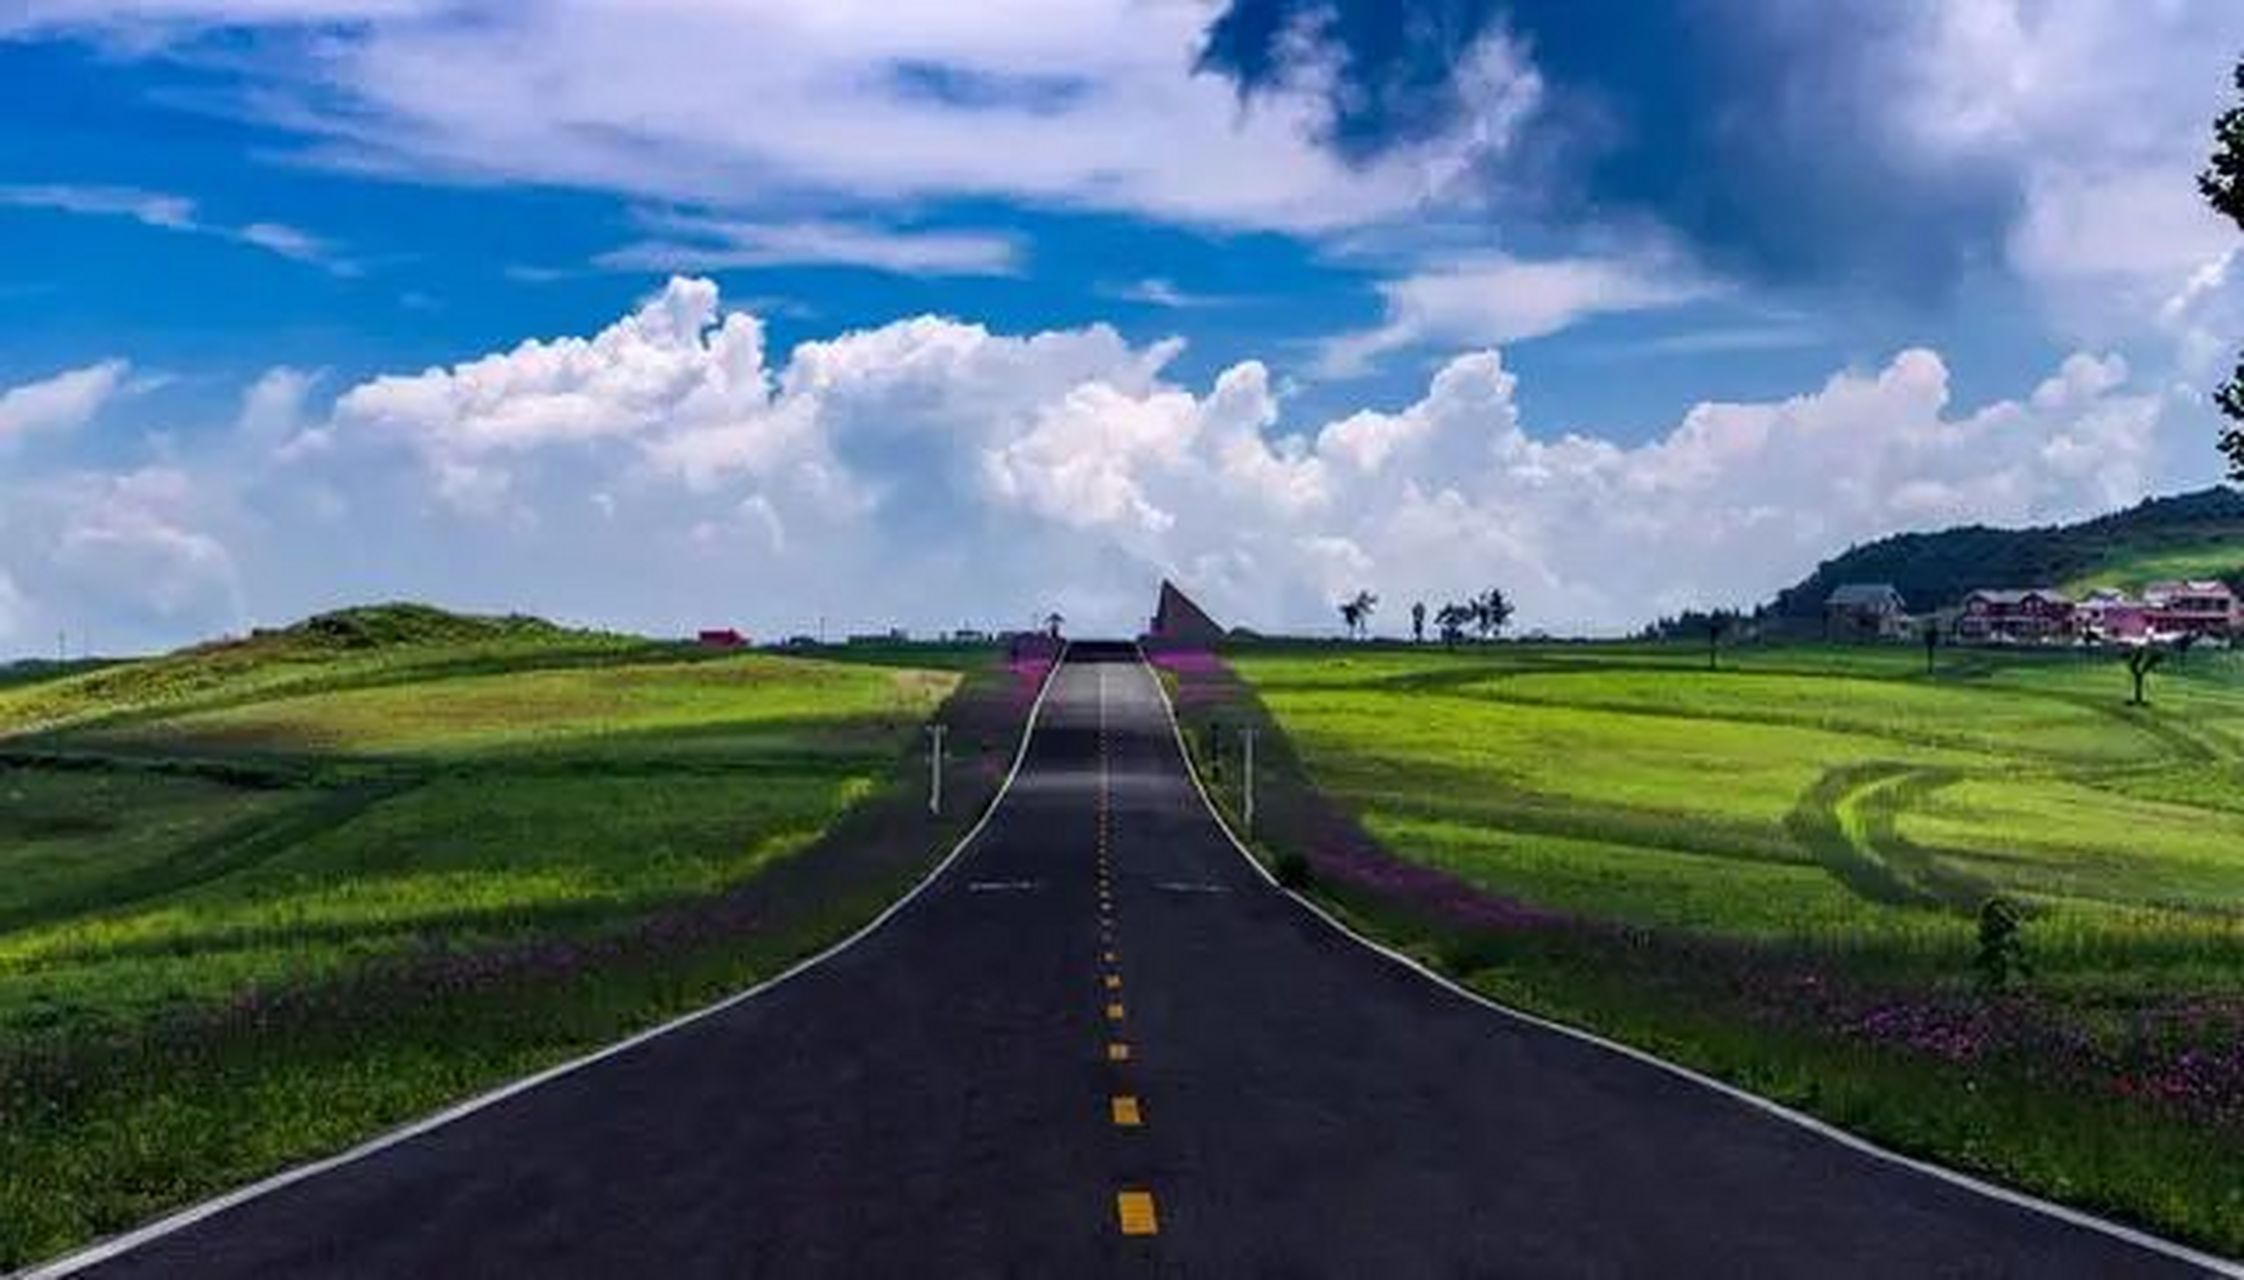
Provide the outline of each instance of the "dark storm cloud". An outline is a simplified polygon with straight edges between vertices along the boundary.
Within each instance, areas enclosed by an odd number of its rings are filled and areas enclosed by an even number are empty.
[[[2017,197],[2014,177],[1990,162],[1934,158],[1898,136],[1891,107],[1920,8],[1886,0],[1781,5],[1741,0],[1596,0],[1499,3],[1495,0],[1235,0],[1208,28],[1201,68],[1229,76],[1246,95],[1328,68],[1334,85],[1325,143],[1357,162],[1438,133],[1474,106],[1456,76],[1461,54],[1490,32],[1503,31],[1522,44],[1545,83],[1545,103],[1509,166],[1526,165],[1538,176],[1530,199],[1492,173],[1499,217],[1535,216],[1553,223],[1649,215],[1681,234],[1714,266],[1766,281],[1848,285],[1919,298],[1937,294],[1968,265],[1996,258]]]

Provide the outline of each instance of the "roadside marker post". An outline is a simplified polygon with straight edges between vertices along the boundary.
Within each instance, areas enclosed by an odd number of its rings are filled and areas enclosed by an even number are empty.
[[[931,775],[929,810],[931,815],[940,815],[941,806],[943,745],[947,727],[939,723],[928,725],[928,731],[932,740],[930,759]]]
[[[1250,726],[1243,729],[1243,770],[1244,776],[1243,825],[1251,835],[1253,829],[1255,803],[1254,786],[1255,773],[1254,764],[1254,747],[1256,731]]]

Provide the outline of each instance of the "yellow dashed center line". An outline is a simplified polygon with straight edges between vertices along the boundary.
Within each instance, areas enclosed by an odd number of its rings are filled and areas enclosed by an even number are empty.
[[[1107,671],[1102,666],[1098,675],[1098,750],[1099,778],[1094,831],[1094,877],[1101,956],[1101,988],[1108,998],[1103,1008],[1106,1021],[1116,1030],[1106,1044],[1106,1060],[1117,1067],[1116,1077],[1127,1074],[1122,1067],[1134,1061],[1134,1045],[1121,1037],[1120,1025],[1125,1021],[1125,1007],[1119,997],[1124,985],[1116,939],[1113,862],[1114,805],[1111,787],[1112,740],[1108,731],[1106,697]],[[1148,1237],[1158,1235],[1158,1214],[1151,1190],[1127,1187],[1115,1193],[1118,1230],[1126,1237]],[[1115,1127],[1134,1129],[1146,1126],[1141,1101],[1135,1093],[1119,1091],[1129,1085],[1119,1078],[1109,1096],[1111,1122]]]
[[[1123,1190],[1116,1195],[1116,1209],[1120,1230],[1124,1236],[1152,1236],[1158,1234],[1158,1218],[1154,1199],[1151,1193],[1143,1190]]]

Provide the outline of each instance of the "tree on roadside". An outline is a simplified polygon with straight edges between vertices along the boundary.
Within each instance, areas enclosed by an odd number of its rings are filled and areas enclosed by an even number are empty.
[[[1423,644],[1425,637],[1426,607],[1423,601],[1413,603],[1411,611],[1413,644]]]
[[[1059,639],[1064,621],[1064,617],[1059,613],[1055,611],[1047,614],[1044,620],[1045,626],[1049,637],[1055,640]]]
[[[1720,609],[1707,614],[1706,623],[1707,649],[1707,669],[1712,672],[1718,668],[1719,647],[1721,639],[1728,628],[1730,615]]]
[[[2206,168],[2198,176],[2198,189],[2213,209],[2244,229],[2244,100],[2223,111],[2213,123],[2213,149]],[[2218,444],[2228,460],[2230,479],[2244,480],[2244,354],[2240,354],[2234,373],[2213,394],[2214,405],[2234,424],[2223,431]],[[2240,59],[2232,77],[2240,98],[2244,98],[2244,59]]]
[[[1922,624],[1922,643],[1925,651],[1926,673],[1928,677],[1935,674],[1936,653],[1940,642],[1939,626],[1936,621],[1929,619]]]

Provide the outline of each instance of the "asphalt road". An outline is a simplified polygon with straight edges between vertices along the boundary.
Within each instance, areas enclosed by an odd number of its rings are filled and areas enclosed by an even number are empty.
[[[1866,1155],[1656,1068],[1483,1009],[1345,939],[1265,884],[1226,841],[1191,787],[1151,676],[1128,652],[1079,650],[1055,680],[1019,776],[981,837],[925,893],[861,943],[763,995],[366,1158],[244,1203],[99,1265],[100,1276],[773,1275],[915,1276],[1930,1275],[2139,1276],[2188,1272],[2161,1255]]]

